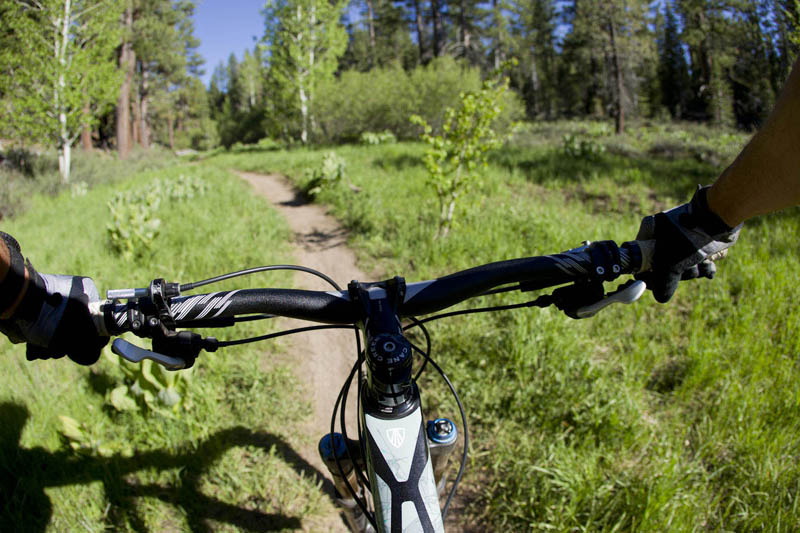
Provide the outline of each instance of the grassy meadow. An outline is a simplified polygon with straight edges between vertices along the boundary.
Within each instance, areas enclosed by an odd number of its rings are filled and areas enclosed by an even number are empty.
[[[274,363],[261,347],[251,345],[202,355],[191,371],[170,374],[151,366],[145,380],[106,349],[100,361],[88,369],[66,360],[26,362],[23,345],[0,344],[0,416],[4,426],[0,455],[0,531],[251,531],[265,528],[313,528],[314,520],[331,505],[320,489],[322,475],[298,455],[297,448],[309,438],[297,433],[298,421],[306,417],[307,405],[298,392],[300,386],[287,366]],[[195,165],[177,165],[175,160],[156,171],[141,172],[113,185],[97,185],[83,194],[66,191],[55,197],[33,196],[23,214],[3,222],[2,229],[18,237],[24,252],[42,271],[91,274],[100,290],[145,285],[154,277],[187,282],[243,267],[288,262],[288,228],[261,198],[253,198],[245,184],[226,172]],[[112,221],[107,203],[115,194],[152,189],[188,177],[205,187],[192,198],[164,198],[156,215],[161,222],[150,252],[127,259],[110,249],[106,226]],[[134,392],[137,386],[157,392],[169,385],[182,399],[173,406],[153,398],[149,406]],[[237,287],[289,283],[289,276],[271,274],[240,279]],[[260,334],[275,326],[261,324],[215,333],[221,339]],[[127,404],[115,397],[115,389],[128,384]],[[60,419],[68,416],[79,427],[68,430]],[[148,347],[149,341],[133,340]]]
[[[469,505],[462,522],[500,531],[792,531],[800,520],[800,470],[797,466],[800,392],[798,363],[797,246],[800,212],[793,210],[749,223],[715,281],[687,282],[668,305],[656,304],[648,294],[637,305],[614,308],[586,321],[573,321],[556,310],[534,310],[455,318],[431,326],[435,354],[460,391],[471,418],[474,440],[464,496]],[[346,162],[344,180],[318,196],[353,231],[352,242],[368,267],[416,281],[485,262],[560,251],[590,239],[632,240],[642,216],[687,200],[697,183],[710,183],[745,143],[748,136],[693,127],[641,127],[620,138],[607,137],[607,126],[588,123],[563,123],[528,128],[511,146],[495,153],[470,194],[460,200],[454,233],[444,241],[433,240],[437,210],[435,197],[427,187],[421,145],[345,146],[334,149]],[[308,180],[306,169],[317,167],[328,150],[250,150],[216,156],[210,163],[252,171],[285,173],[301,185]],[[435,378],[429,375],[423,395],[432,412],[455,416],[454,407]],[[564,134],[603,146],[583,156],[565,153]],[[521,294],[491,301],[523,301]]]
[[[454,382],[467,409],[472,435],[471,458],[461,492],[459,524],[491,531],[793,531],[800,522],[800,337],[797,236],[800,231],[800,212],[792,210],[749,223],[714,281],[686,282],[668,305],[657,304],[648,293],[634,305],[613,307],[593,318],[576,322],[554,309],[536,309],[452,318],[431,324],[434,357]],[[562,251],[586,240],[632,240],[642,216],[687,200],[697,183],[710,183],[746,142],[747,136],[692,126],[641,125],[616,138],[605,124],[572,122],[531,125],[519,132],[511,145],[494,153],[469,193],[460,198],[451,236],[434,241],[438,210],[421,158],[425,146],[413,143],[289,150],[266,143],[206,154],[191,164],[175,164],[54,197],[31,195],[24,211],[2,221],[2,229],[18,237],[26,254],[42,271],[92,274],[100,289],[145,285],[153,276],[188,282],[241,267],[288,261],[288,230],[261,198],[253,198],[228,169],[284,173],[302,187],[330,150],[345,160],[344,178],[316,196],[351,230],[351,241],[366,269],[415,282],[490,261]],[[300,385],[286,366],[271,362],[269,354],[281,345],[266,344],[201,356],[189,377],[169,386],[181,393],[181,401],[171,407],[137,397],[135,374],[108,353],[91,369],[63,361],[25,362],[23,347],[0,343],[0,417],[6,424],[0,452],[0,530],[247,531],[313,529],[329,507],[318,473],[293,451],[313,437],[297,433],[307,410]],[[108,246],[109,200],[116,194],[179,180],[180,175],[203,181],[204,189],[195,198],[165,198],[156,213],[161,222],[151,251],[126,260]],[[432,372],[424,376],[423,400],[429,415],[456,417],[454,404]],[[289,284],[289,277],[261,276],[236,280],[236,286]],[[489,297],[468,306],[525,301],[530,293]],[[76,420],[79,429],[65,432],[60,415]],[[114,395],[125,384],[134,407]],[[236,335],[263,332],[262,326],[242,326]]]

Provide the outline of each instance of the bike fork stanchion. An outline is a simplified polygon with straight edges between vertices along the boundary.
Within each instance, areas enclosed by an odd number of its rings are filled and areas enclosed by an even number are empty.
[[[458,438],[458,432],[455,424],[449,418],[437,418],[436,420],[428,421],[426,431],[431,459],[433,466],[438,495],[442,496],[446,484],[448,460],[454,449]]]
[[[335,499],[337,505],[342,511],[349,528],[355,532],[374,533],[374,529],[368,521],[348,488],[347,483],[358,492],[357,496],[363,499],[365,492],[358,481],[354,466],[347,451],[347,445],[342,434],[338,433],[327,434],[323,436],[319,443],[318,450],[323,461],[329,471],[336,490]],[[347,481],[341,475],[337,460]]]

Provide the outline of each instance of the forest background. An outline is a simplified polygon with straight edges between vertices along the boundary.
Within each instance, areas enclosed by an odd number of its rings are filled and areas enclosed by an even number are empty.
[[[325,144],[356,141],[363,133],[389,131],[400,139],[415,139],[422,130],[408,121],[410,114],[419,114],[436,129],[441,127],[444,109],[461,91],[477,88],[482,78],[509,58],[517,62],[508,72],[511,88],[506,117],[534,121],[581,118],[613,120],[618,134],[631,119],[656,121],[683,120],[753,130],[764,120],[800,47],[798,0],[643,0],[598,2],[553,0],[431,1],[413,0],[273,0],[263,6],[264,35],[239,61],[233,53],[225,64],[215,65],[208,88],[198,79],[204,69],[193,27],[194,2],[187,0],[62,0],[4,1],[0,1],[0,137],[58,150],[62,179],[69,180],[70,148],[79,141],[83,149],[114,149],[124,159],[134,146],[201,150],[270,138],[284,143]]]

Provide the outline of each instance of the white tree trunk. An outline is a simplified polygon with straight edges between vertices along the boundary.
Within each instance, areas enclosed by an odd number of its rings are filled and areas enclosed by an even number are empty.
[[[58,22],[60,26],[60,41],[56,46],[56,53],[61,71],[59,75],[55,91],[56,100],[58,111],[59,127],[58,152],[59,170],[64,183],[69,183],[71,161],[71,142],[67,124],[66,105],[64,101],[64,93],[66,89],[65,74],[67,67],[67,49],[70,44],[69,37],[69,31],[71,23],[71,0],[65,0],[63,16]]]
[[[310,106],[314,97],[314,90],[313,83],[315,75],[314,74],[315,59],[316,37],[314,31],[317,23],[315,6],[312,3],[310,10],[309,52],[308,79],[308,105]],[[314,114],[308,111],[308,125],[311,132],[315,130]]]
[[[301,67],[298,73],[297,85],[300,102],[301,122],[301,142],[305,145],[308,141],[308,97],[305,86],[306,78],[310,73],[309,69],[304,69]],[[298,25],[300,28],[303,20],[302,8],[299,4],[296,9],[296,17]],[[303,33],[301,31],[296,40],[301,43],[301,50],[302,48]]]
[[[71,145],[68,140],[58,146],[58,155],[59,169],[64,183],[69,183],[70,179],[71,155]]]
[[[308,100],[303,83],[304,80],[300,80],[299,88],[300,108],[302,120],[301,141],[303,144],[307,144],[308,140]]]

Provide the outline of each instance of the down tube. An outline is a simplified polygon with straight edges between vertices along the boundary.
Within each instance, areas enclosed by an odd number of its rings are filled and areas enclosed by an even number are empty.
[[[383,412],[368,399],[365,387],[361,398],[362,421],[366,436],[367,460],[377,525],[380,531],[385,533],[416,532],[430,532],[443,533],[444,529],[423,420],[422,411],[418,389],[414,386],[414,396],[410,406],[400,414],[390,414]]]

